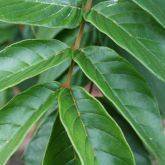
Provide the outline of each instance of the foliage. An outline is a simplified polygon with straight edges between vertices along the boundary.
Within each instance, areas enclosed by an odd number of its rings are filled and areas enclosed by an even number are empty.
[[[0,79],[0,165],[5,165],[9,159],[18,148],[34,124],[36,129],[32,139],[23,157],[25,165],[115,165],[151,165],[151,160],[156,160],[159,165],[165,165],[165,136],[163,132],[162,118],[165,114],[164,94],[165,86],[165,23],[164,19],[165,15],[164,0],[153,1],[131,0],[88,0],[11,0],[0,0]],[[102,94],[102,98],[94,97],[95,85]],[[86,85],[90,85],[89,90],[85,90]]]

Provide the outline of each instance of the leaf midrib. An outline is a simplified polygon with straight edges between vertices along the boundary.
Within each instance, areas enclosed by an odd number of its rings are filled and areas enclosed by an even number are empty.
[[[76,101],[74,98],[73,94],[71,90],[69,90],[71,98],[72,98],[73,103],[75,106],[78,118],[79,118],[82,126],[83,127],[86,134],[87,135],[87,139],[89,140],[91,148],[92,148],[95,160],[94,158],[93,161],[94,159],[94,164],[96,159],[97,161],[97,158],[95,154],[95,151],[92,145],[91,144],[91,140],[90,142],[88,131],[86,129],[85,124],[84,126],[83,122],[81,118],[81,114],[80,111],[77,110],[79,109]],[[80,156],[81,158],[81,153]],[[98,162],[97,163],[98,165]]]
[[[127,31],[124,29],[118,24],[110,18],[106,16],[102,13],[101,13],[93,8],[91,11],[93,11],[97,13],[99,15],[105,17],[105,19],[107,19],[114,23],[118,28],[119,26],[119,29],[123,30],[126,34],[134,40],[141,46],[150,54],[152,55],[153,59],[156,59],[152,61],[154,62],[153,63],[155,62],[153,61],[157,61],[157,59],[152,52],[150,52],[148,48],[142,43],[138,40],[136,39],[138,38],[133,37],[132,34],[131,34]],[[141,57],[138,57],[134,55],[134,59],[135,58],[140,61],[143,65],[147,67],[147,69],[155,75],[156,74],[155,71],[154,71],[148,67],[148,63],[146,66],[146,62],[145,64],[141,59]],[[115,43],[116,43],[122,47],[124,49],[132,54],[135,54],[130,50],[128,49],[124,46],[120,45],[118,41],[116,41],[111,35],[111,37]],[[161,75],[165,73],[162,72],[162,69],[158,66],[160,65],[155,65],[159,67],[159,71],[161,72]],[[106,32],[102,32],[105,33],[109,36],[110,35]],[[158,74],[157,76],[161,79],[162,79]],[[100,29],[98,26],[96,27],[99,29]],[[91,21],[90,22],[93,24]],[[152,41],[154,42],[153,39]]]
[[[116,109],[123,109],[119,107],[125,107],[124,108],[131,119],[133,121],[134,121],[132,117],[132,116],[129,115],[127,108],[123,105],[122,104],[120,100],[113,91],[111,87],[109,86],[107,81],[106,81],[102,75],[95,66],[94,64],[93,67],[101,76],[106,84],[109,88],[113,97],[116,97],[120,105],[120,106],[117,105],[116,102],[111,99],[112,100],[110,100],[108,95],[100,88],[99,88],[110,101],[114,103],[113,104],[118,108]],[[129,120],[126,115],[121,111],[123,110],[120,110],[120,111],[127,120],[132,127],[139,136],[145,143],[155,156],[159,159],[152,148],[150,148],[150,146],[140,134],[134,126]],[[88,56],[86,56],[85,52],[84,52],[81,50],[80,50],[87,59],[93,64]],[[138,128],[139,128],[140,128],[140,129],[144,134],[143,130],[141,130],[141,127],[139,127],[139,125],[135,122]],[[85,75],[90,79],[91,79],[86,72],[86,71],[83,72],[87,74]],[[97,86],[99,87],[101,85],[98,85],[98,83],[94,81]],[[83,70],[84,70],[82,67],[80,68]],[[161,158],[161,155],[160,156]]]
[[[135,3],[145,11],[150,14],[151,14],[154,19],[158,22],[159,22],[160,25],[164,28],[165,28],[165,26],[162,21],[162,18],[160,21],[159,18],[158,19],[157,14],[156,16],[147,8],[142,5],[140,4],[142,3],[139,3],[135,0],[132,1]],[[159,11],[161,14],[161,16],[163,16],[163,12],[162,14],[161,9],[160,11],[158,7],[157,9],[157,6],[155,6],[156,10],[159,10]]]

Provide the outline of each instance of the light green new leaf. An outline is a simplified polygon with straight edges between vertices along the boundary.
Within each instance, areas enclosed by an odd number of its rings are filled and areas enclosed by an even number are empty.
[[[149,149],[159,160],[161,165],[164,165],[165,159],[164,155],[165,151],[165,143],[165,137],[163,133],[163,129],[157,104],[148,87],[145,81],[126,60],[119,56],[112,50],[108,48],[102,47],[89,47],[75,54],[74,60],[77,62],[84,72],[88,77],[92,81],[98,86],[103,93],[114,105],[135,130],[144,143]]]
[[[3,108],[0,111],[0,165],[4,165],[9,158],[15,151],[21,143],[26,135],[26,134],[35,122],[51,107],[55,100],[58,92],[59,86],[57,83],[50,83],[48,84],[36,86],[21,94],[17,96],[12,100]]]
[[[8,22],[12,23],[23,24],[34,25],[38,26],[51,27],[62,27],[71,28],[75,27],[79,25],[82,19],[82,12],[81,7],[84,6],[84,1],[86,0],[63,0],[65,1],[57,0],[11,0],[0,0],[0,21]]]
[[[70,60],[71,56],[69,52],[68,46],[61,42],[56,40],[25,40],[27,41],[20,42],[11,46],[8,47],[0,52],[0,91],[15,85],[22,81],[32,77],[39,74],[52,67],[60,64],[65,61]]]
[[[59,96],[59,108],[60,118],[69,137],[79,157],[82,164],[83,165],[135,165],[132,153],[120,129],[113,119],[108,115],[102,105],[94,98],[88,94],[82,88],[76,87],[72,89],[64,89],[60,91]]]
[[[52,164],[61,165],[79,165],[80,163],[76,153],[71,143],[63,126],[60,120],[58,116],[53,128],[53,132],[52,132],[45,156],[43,163],[43,165],[54,165]]]
[[[159,25],[154,19],[153,17],[143,10],[138,6],[129,0],[120,0],[116,1],[111,0],[103,2],[93,7],[91,11],[85,14],[85,19],[107,35],[112,39],[120,46],[126,50],[130,53],[148,69],[153,73],[159,78],[165,81],[165,45],[164,47],[165,39],[165,32],[164,28]]]
[[[45,119],[44,120],[39,127],[36,132],[29,144],[27,149],[25,153],[24,152],[23,161],[25,164],[26,165],[41,165],[46,151],[52,131],[54,122],[55,122],[57,114],[57,111],[54,111],[54,112],[48,115],[49,116],[44,116]],[[54,109],[54,106],[53,107]]]
[[[132,0],[142,8],[151,14],[165,29],[165,18],[164,20],[165,14],[165,1],[163,0]]]

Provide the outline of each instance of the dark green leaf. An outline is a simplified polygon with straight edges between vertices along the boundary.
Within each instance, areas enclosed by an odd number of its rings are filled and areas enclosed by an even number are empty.
[[[72,77],[71,84],[73,84],[79,86],[84,86],[88,84],[89,82],[89,80],[78,66],[75,66]]]
[[[40,75],[39,79],[39,83],[43,83],[52,81],[53,80],[57,80],[57,78],[58,78],[66,71],[70,64],[70,62],[66,61],[66,62],[59,64],[61,65],[55,66],[56,67],[49,69],[51,70],[48,70]]]
[[[55,37],[61,30],[62,32],[62,28],[50,28],[40,27],[37,32],[35,36],[36,36],[37,39],[51,39]]]
[[[83,34],[83,38],[82,36],[80,47],[83,47],[87,45],[93,45],[97,42],[96,29],[96,28],[88,24],[86,24],[84,28]],[[57,39],[65,43],[71,47],[73,47],[74,44],[78,34],[79,30],[77,27],[76,29],[67,30],[69,29],[63,30],[58,36],[57,34]]]
[[[165,144],[165,137],[163,133],[162,121],[161,120],[157,104],[148,87],[145,81],[126,60],[119,56],[113,50],[103,47],[90,47],[78,52],[75,55],[74,59],[79,65],[87,76],[98,86],[103,93],[114,105],[131,125],[142,140],[149,149],[159,160],[161,165],[163,165],[165,161],[164,152],[165,154]]]
[[[1,107],[6,103],[6,99],[7,91],[5,90],[6,91],[1,91],[0,94],[0,107]]]
[[[68,60],[70,61],[71,56],[69,53],[68,46],[61,42],[56,40],[25,40],[27,41],[20,42],[11,46],[7,47],[7,48],[0,52],[0,90],[2,90],[8,88],[17,84],[40,73],[57,65]]]
[[[59,117],[57,117],[57,119],[54,125],[53,131],[50,139],[49,144],[46,151],[44,160],[43,165],[53,165],[54,163],[57,165],[76,165],[80,164],[76,153],[68,137],[66,132],[59,119]]]
[[[132,0],[142,8],[151,14],[165,29],[165,18],[164,20],[165,12],[165,1],[163,0]]]
[[[105,98],[101,99],[103,98],[99,99],[109,113],[115,120],[119,125],[123,132],[126,138],[126,139],[130,145],[131,149],[132,149],[135,159],[137,165],[151,165],[151,161],[150,161],[148,152],[146,150],[141,141],[133,130],[130,126],[124,119],[108,101]]]
[[[49,115],[45,117],[47,118],[41,123],[41,124],[37,130],[30,143],[24,155],[23,159],[25,164],[28,165],[41,165],[44,157],[49,140],[52,132],[53,126],[53,124],[55,121],[57,113],[57,111],[54,112]]]
[[[165,83],[160,80],[152,74],[142,65],[135,59],[129,54],[127,52],[123,51],[121,51],[119,50],[122,55],[127,59],[128,59],[128,61],[134,65],[134,66],[139,72],[146,80],[150,86],[151,89],[158,102],[159,108],[163,116],[165,117],[165,100],[164,102],[165,94]]]
[[[165,30],[154,20],[152,16],[147,13],[131,1],[127,0],[122,0],[114,1],[110,0],[110,1],[103,2],[93,7],[91,11],[87,12],[85,19],[90,22],[100,30],[106,34],[116,42],[120,46],[126,50],[145,66],[149,70],[153,73],[159,78],[165,81],[165,49],[164,45],[165,41]]]
[[[0,28],[0,44],[5,42],[10,41],[14,38],[17,32],[17,30],[15,26],[11,27],[13,26],[6,28]]]
[[[94,98],[88,94],[82,88],[76,87],[72,89],[63,89],[59,94],[59,108],[60,118],[71,141],[79,157],[82,164],[85,165],[134,165],[134,161],[133,156],[128,145],[125,140],[123,135],[120,129],[113,119],[108,115],[102,105]]]
[[[5,23],[0,21],[0,28],[8,28],[13,26],[13,24]]]
[[[0,133],[1,131],[0,138],[0,165],[4,165],[8,159],[15,151],[21,143],[29,130],[32,126],[51,106],[54,102],[56,98],[58,92],[54,92],[59,88],[59,84],[55,83],[51,83],[49,84],[48,84],[36,86],[21,94],[17,96],[12,100],[3,108],[0,111]]]

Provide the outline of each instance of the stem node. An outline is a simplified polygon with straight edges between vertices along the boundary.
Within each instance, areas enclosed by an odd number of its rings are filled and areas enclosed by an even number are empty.
[[[66,80],[62,86],[62,87],[66,88],[70,88],[71,80],[74,67],[75,63],[72,59],[72,61],[70,65]],[[76,39],[75,44],[73,49],[76,50],[78,50],[80,47],[82,37],[85,25],[85,23],[83,20],[82,23],[80,25],[80,29],[78,35]],[[92,5],[93,0],[87,0],[87,2],[85,6],[85,10],[90,10]]]

